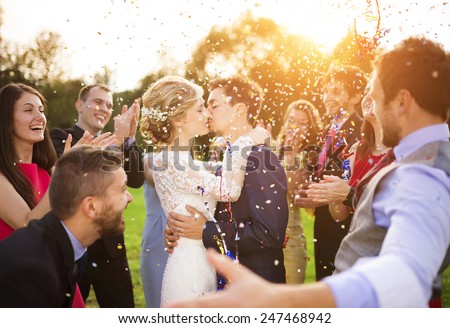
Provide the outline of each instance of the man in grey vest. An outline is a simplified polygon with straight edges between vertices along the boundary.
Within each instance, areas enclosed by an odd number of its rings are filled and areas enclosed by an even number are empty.
[[[450,156],[449,129],[446,123],[450,108],[450,57],[439,44],[426,39],[417,37],[404,40],[394,49],[380,56],[375,63],[370,94],[374,104],[374,112],[383,129],[382,143],[393,148],[396,160],[393,164],[384,167],[372,178],[361,195],[349,233],[344,239],[336,256],[336,272],[318,283],[293,286],[274,286],[254,276],[244,268],[236,267],[229,261],[210,255],[216,269],[231,278],[232,283],[228,289],[215,295],[173,305],[196,307],[206,306],[265,307],[426,307],[431,296],[434,279],[448,264],[448,251],[450,243]]]

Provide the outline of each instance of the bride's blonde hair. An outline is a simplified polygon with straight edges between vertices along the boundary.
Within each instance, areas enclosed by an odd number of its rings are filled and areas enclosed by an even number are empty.
[[[174,137],[174,128],[171,123],[173,119],[185,115],[187,109],[191,107],[197,100],[203,96],[203,89],[199,86],[182,77],[176,76],[168,76],[162,78],[151,84],[142,97],[143,107],[141,111],[140,132],[143,137],[148,143],[152,143],[154,146],[159,147],[164,144],[170,143]]]

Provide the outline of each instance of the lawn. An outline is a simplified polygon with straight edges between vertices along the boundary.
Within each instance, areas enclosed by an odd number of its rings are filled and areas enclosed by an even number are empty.
[[[136,307],[141,308],[145,307],[145,301],[140,274],[140,263],[141,239],[145,218],[145,208],[143,196],[143,188],[138,189],[130,189],[134,199],[125,212],[125,221],[126,223],[125,236],[128,258],[133,281]],[[305,233],[307,240],[307,244],[309,260],[307,264],[306,277],[306,284],[315,281],[313,247],[313,217],[302,210],[302,214]],[[444,294],[443,301],[445,307],[450,307],[450,269],[447,269],[443,277],[444,287]],[[87,304],[88,307],[98,307],[93,292],[92,292]]]

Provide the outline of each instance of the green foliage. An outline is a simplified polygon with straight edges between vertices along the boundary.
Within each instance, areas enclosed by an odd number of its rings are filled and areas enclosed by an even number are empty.
[[[49,129],[57,127],[60,128],[65,128],[72,127],[76,121],[78,116],[75,106],[79,91],[83,84],[82,80],[72,80],[64,82],[56,80],[54,83],[45,85],[40,88],[40,90],[46,99],[48,104],[47,109],[47,116]]]

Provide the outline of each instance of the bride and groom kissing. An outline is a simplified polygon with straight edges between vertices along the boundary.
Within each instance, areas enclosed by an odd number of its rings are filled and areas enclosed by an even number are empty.
[[[161,301],[162,306],[180,299],[203,295],[217,290],[217,275],[206,259],[206,249],[211,247],[235,257],[240,263],[269,281],[285,283],[283,245],[288,218],[288,208],[286,196],[287,185],[285,172],[274,152],[263,144],[271,137],[265,129],[253,127],[263,103],[263,90],[254,81],[241,76],[212,80],[208,85],[210,91],[206,108],[201,87],[181,77],[167,76],[153,83],[142,97],[143,108],[140,129],[142,136],[153,144],[157,152],[147,158],[145,170],[152,175],[161,204],[168,219],[165,240],[170,254],[165,270],[162,284]],[[215,172],[193,159],[189,150],[194,137],[208,134],[210,129],[226,139],[227,143],[221,167]]]

